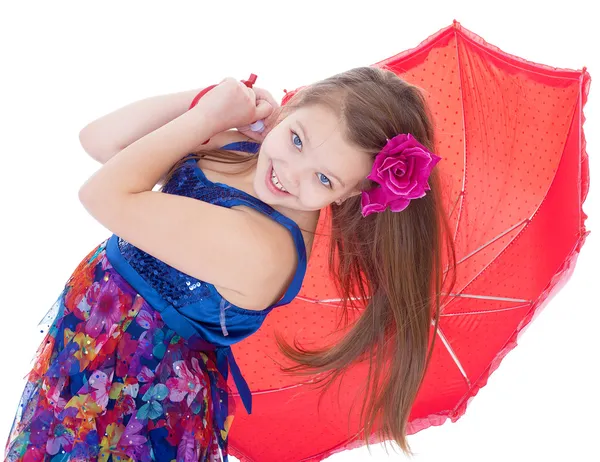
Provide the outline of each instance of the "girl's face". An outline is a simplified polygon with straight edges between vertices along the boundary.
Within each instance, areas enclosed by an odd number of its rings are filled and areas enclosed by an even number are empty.
[[[269,132],[261,144],[255,174],[253,187],[259,199],[267,203],[297,210],[308,211],[320,210],[335,201],[359,194],[358,185],[370,173],[373,162],[372,157],[352,146],[343,139],[341,131],[341,123],[329,108],[316,105],[297,109],[284,119]],[[277,190],[276,182],[283,187],[288,193]],[[277,178],[272,180],[273,170]]]

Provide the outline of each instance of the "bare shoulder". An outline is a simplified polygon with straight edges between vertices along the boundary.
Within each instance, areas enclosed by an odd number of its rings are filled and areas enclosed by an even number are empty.
[[[257,235],[247,237],[249,242],[262,242],[268,247],[268,251],[263,252],[261,259],[262,268],[250,289],[246,285],[246,289],[243,293],[235,289],[214,285],[218,292],[228,301],[243,308],[253,310],[262,310],[275,303],[283,296],[292,280],[297,266],[297,253],[292,236],[286,228],[263,213],[248,207],[242,206],[234,208],[246,214],[253,224],[251,228]],[[200,168],[218,173],[211,176],[214,180],[241,187],[226,175],[233,174],[246,166],[241,165],[221,163],[204,158],[198,161]],[[206,146],[207,149],[217,149],[234,142],[253,141],[236,130],[229,130],[213,136]],[[247,155],[254,156],[251,152]]]
[[[252,310],[262,310],[280,300],[287,290],[292,281],[295,274],[298,262],[297,251],[292,237],[289,231],[271,218],[259,212],[245,208],[243,209],[249,216],[251,221],[256,225],[252,228],[263,235],[261,241],[266,237],[267,244],[269,251],[260,258],[262,264],[260,280],[256,280],[252,288],[246,287],[246,293],[215,286],[217,290],[226,300],[240,307]]]

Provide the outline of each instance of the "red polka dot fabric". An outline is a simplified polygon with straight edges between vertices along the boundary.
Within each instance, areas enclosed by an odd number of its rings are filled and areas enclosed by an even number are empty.
[[[585,67],[581,70],[560,69],[528,61],[504,52],[455,22],[431,36],[416,47],[373,65],[388,69],[423,89],[433,113],[445,205],[455,240],[458,260],[457,283],[449,302],[443,307],[436,339],[432,362],[411,414],[408,434],[463,416],[468,402],[487,381],[504,356],[517,345],[518,336],[570,276],[587,234],[582,206],[589,187],[588,159],[585,147],[583,110],[591,81]],[[357,366],[349,370],[344,380],[325,394],[318,408],[319,392],[304,379],[282,375],[278,363],[291,364],[279,353],[272,334],[277,329],[290,343],[295,339],[305,346],[329,344],[344,333],[333,334],[340,314],[339,296],[327,270],[329,209],[322,211],[302,290],[293,302],[272,311],[259,331],[232,348],[253,393],[253,414],[247,415],[240,404],[230,432],[230,453],[244,462],[320,461],[334,453],[361,446],[358,405],[347,417],[351,405],[362,402],[361,386],[366,382],[367,367]],[[294,93],[287,91],[284,103]]]

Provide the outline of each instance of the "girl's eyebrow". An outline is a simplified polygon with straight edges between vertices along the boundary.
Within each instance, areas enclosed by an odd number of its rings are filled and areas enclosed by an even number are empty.
[[[305,126],[299,121],[301,120],[296,120],[296,122],[300,128],[304,137],[308,144],[310,144],[310,139],[307,132]],[[326,169],[325,173],[337,180],[344,188],[346,187],[345,183],[332,173]]]
[[[302,130],[305,139],[310,145],[310,139],[306,130],[303,124],[298,120],[296,120],[296,122]]]
[[[326,170],[325,169],[325,173],[327,173],[327,175],[332,177],[336,179],[342,186],[343,187],[345,188],[346,186],[337,176],[333,175],[330,171]]]

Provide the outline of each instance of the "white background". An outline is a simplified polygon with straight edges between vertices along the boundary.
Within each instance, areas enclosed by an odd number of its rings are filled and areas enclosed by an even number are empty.
[[[598,298],[591,283],[599,284],[597,265],[600,256],[598,240],[598,78],[598,24],[592,1],[542,1],[355,2],[312,1],[290,2],[118,2],[105,0],[92,2],[68,1],[3,3],[0,19],[1,75],[0,120],[1,227],[2,235],[0,351],[0,439],[5,442],[32,357],[42,336],[36,327],[81,259],[111,233],[88,214],[78,200],[78,189],[100,166],[79,146],[78,133],[87,123],[126,104],[150,96],[207,86],[229,76],[245,79],[251,72],[259,75],[258,85],[269,89],[278,100],[288,90],[351,67],[371,64],[417,45],[455,19],[493,45],[531,61],[562,68],[579,69],[586,65],[592,77],[585,127],[591,171],[591,189],[583,210],[590,216],[586,224],[591,231],[572,278],[529,327],[458,422],[433,427],[408,437],[417,462],[449,461],[600,461],[598,445],[600,404],[599,385]],[[364,448],[330,456],[330,461],[388,460],[384,452],[376,449],[370,457]],[[405,460],[401,455],[391,453],[389,460]]]

